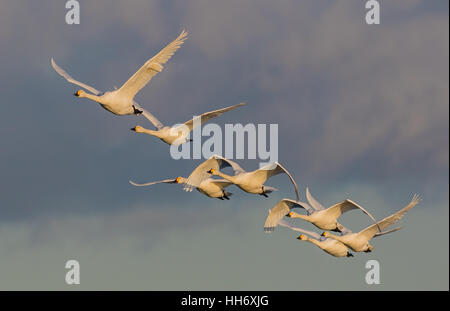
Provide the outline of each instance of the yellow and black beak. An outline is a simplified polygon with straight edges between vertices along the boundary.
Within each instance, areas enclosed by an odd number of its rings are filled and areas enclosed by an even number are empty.
[[[134,131],[136,132],[136,127],[134,127],[129,130]]]
[[[211,174],[216,170],[213,169],[209,169],[211,170],[207,171],[207,173]]]

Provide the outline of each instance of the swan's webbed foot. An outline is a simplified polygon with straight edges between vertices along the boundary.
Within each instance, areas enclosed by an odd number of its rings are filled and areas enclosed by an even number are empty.
[[[341,233],[342,231],[338,228],[336,228],[329,231],[337,232]]]
[[[218,199],[223,200],[224,200],[224,197],[218,197]]]
[[[352,253],[348,252],[347,253],[346,257],[354,257],[354,255]]]
[[[363,252],[368,253],[372,252],[372,250],[370,249],[368,249]]]
[[[259,195],[261,195],[267,198],[268,198],[268,195],[264,192]]]

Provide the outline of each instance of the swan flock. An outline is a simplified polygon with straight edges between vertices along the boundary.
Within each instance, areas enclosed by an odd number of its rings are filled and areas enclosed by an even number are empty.
[[[272,163],[252,171],[246,171],[237,163],[218,155],[214,155],[195,168],[186,178],[181,176],[171,179],[141,183],[130,181],[132,185],[137,187],[150,186],[163,183],[168,184],[181,184],[186,192],[190,192],[195,189],[207,197],[223,200],[230,200],[231,193],[224,189],[233,185],[247,193],[266,197],[277,189],[265,184],[271,177],[280,174],[287,175],[294,189],[295,199],[285,198],[279,201],[269,212],[264,225],[264,232],[269,233],[274,231],[276,227],[281,226],[300,233],[297,239],[301,241],[305,241],[315,245],[326,253],[335,257],[353,257],[352,252],[372,252],[375,247],[368,242],[373,238],[400,230],[402,226],[386,231],[391,226],[401,220],[406,213],[419,203],[420,199],[418,195],[414,195],[410,203],[399,211],[379,221],[370,213],[356,202],[346,199],[327,208],[321,205],[311,194],[306,186],[306,202],[300,201],[299,189],[292,175],[284,166],[277,162]],[[153,77],[163,71],[165,65],[183,44],[188,37],[188,33],[184,29],[176,39],[168,44],[146,62],[119,88],[109,91],[102,92],[89,85],[74,79],[51,58],[51,65],[55,71],[67,81],[82,88],[74,93],[76,97],[88,99],[97,103],[106,110],[116,115],[142,115],[155,127],[154,131],[137,124],[131,130],[137,133],[144,133],[158,138],[169,145],[178,145],[190,142],[189,134],[195,127],[207,121],[244,105],[243,103],[203,113],[198,118],[198,123],[194,118],[178,125],[170,127],[162,124],[155,116],[145,109],[134,100],[137,93],[148,84]],[[353,210],[360,210],[370,218],[372,224],[357,232],[353,232],[337,221],[346,213]],[[324,232],[320,233],[300,228],[293,222],[297,220],[308,222]],[[232,174],[223,173],[223,169],[230,169]],[[297,213],[302,209],[306,213]]]

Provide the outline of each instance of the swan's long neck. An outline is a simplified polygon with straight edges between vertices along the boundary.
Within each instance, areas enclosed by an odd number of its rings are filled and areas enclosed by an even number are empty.
[[[231,176],[223,173],[219,171],[215,170],[213,174],[214,175],[221,177],[231,182],[235,183],[236,179],[235,176]]]
[[[159,131],[151,130],[143,128],[142,129],[141,127],[140,132],[148,134],[153,136],[160,137],[160,133]]]
[[[312,239],[308,237],[308,238],[305,239],[305,241],[309,242],[321,248],[322,248],[321,242],[315,239]]]
[[[342,239],[342,237],[340,236],[335,235],[330,233],[329,233],[325,236],[331,238],[332,238],[338,241],[343,242]]]
[[[84,97],[92,100],[96,102],[101,103],[101,101],[102,101],[100,96],[98,96],[84,92],[83,94],[78,97]]]

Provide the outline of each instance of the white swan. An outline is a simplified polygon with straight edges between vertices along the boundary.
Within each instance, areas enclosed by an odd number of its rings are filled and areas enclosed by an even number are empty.
[[[419,195],[414,195],[410,203],[405,207],[397,212],[370,226],[356,233],[351,232],[350,230],[343,232],[341,236],[334,235],[327,232],[326,231],[322,233],[322,236],[328,237],[339,241],[343,243],[351,249],[356,252],[371,252],[374,248],[369,242],[372,238],[378,236],[396,231],[400,229],[401,227],[396,228],[389,231],[384,232],[380,232],[380,230],[383,230],[396,223],[412,208],[419,203],[420,199]]]
[[[274,230],[280,220],[285,216],[293,218],[299,218],[308,221],[320,229],[340,232],[344,230],[344,228],[337,220],[345,212],[356,209],[360,209],[372,219],[375,224],[377,222],[371,214],[358,204],[348,199],[345,200],[326,209],[311,195],[308,188],[306,188],[306,196],[310,206],[307,203],[295,201],[288,199],[283,199],[276,204],[270,211],[265,223],[264,228],[265,232],[270,232]],[[301,208],[306,209],[307,215],[299,214],[292,211],[293,208]]]
[[[233,194],[223,189],[227,187],[232,184],[232,183],[222,179],[215,179],[209,178],[200,183],[202,184],[195,188],[201,193],[209,197],[213,198],[217,198],[222,200],[227,199]],[[130,183],[135,186],[148,186],[160,183],[175,183],[180,184],[184,183],[186,179],[182,177],[178,177],[175,179],[168,179],[159,181],[151,182],[140,184],[134,182],[130,180]]]
[[[315,245],[327,253],[335,257],[353,257],[353,255],[344,244],[334,239],[324,237],[317,233],[300,228],[289,224],[283,220],[279,221],[279,225],[280,225],[302,233],[297,239],[309,242]]]
[[[74,79],[55,63],[52,57],[51,64],[55,71],[69,82],[78,85],[92,93],[92,94],[82,90],[77,91],[74,95],[78,97],[84,97],[92,100],[98,103],[105,109],[117,115],[126,115],[143,113],[143,115],[151,120],[151,116],[148,116],[147,112],[134,101],[135,95],[158,73],[162,71],[163,66],[180,47],[187,38],[187,32],[183,30],[179,36],[174,41],[170,43],[157,54],[150,59],[118,89],[103,93],[90,86],[78,81]]]
[[[264,185],[267,179],[277,174],[284,173],[289,177],[294,187],[296,193],[297,199],[299,199],[298,188],[295,181],[286,169],[277,162],[268,165],[262,168],[249,172],[244,171],[238,164],[230,160],[224,158],[214,154],[213,156],[198,166],[191,174],[186,181],[184,190],[189,191],[198,186],[202,181],[206,179],[212,174],[220,177],[233,183],[245,192],[262,195],[267,197],[267,194],[278,189]],[[231,167],[234,171],[234,175],[232,176],[224,174],[218,170],[225,167]]]
[[[183,124],[171,127],[165,126],[154,116],[147,112],[150,117],[147,117],[151,122],[158,130],[152,130],[146,129],[140,126],[137,126],[131,129],[132,130],[139,133],[145,133],[159,138],[166,143],[172,145],[170,144],[178,145],[190,141],[187,137],[188,137],[190,132],[197,126],[202,124],[207,121],[215,117],[219,116],[225,112],[230,111],[238,107],[245,105],[245,103],[241,103],[236,105],[212,111],[204,113],[200,116],[194,118],[187,121]]]

